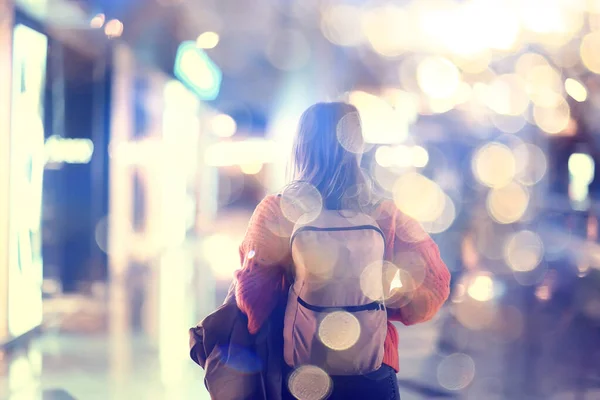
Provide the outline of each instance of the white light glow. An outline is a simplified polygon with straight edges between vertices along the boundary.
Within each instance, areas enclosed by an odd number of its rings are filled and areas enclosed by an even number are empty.
[[[61,138],[55,135],[53,135],[46,140],[45,147],[46,157],[47,163],[88,164],[93,156],[94,146],[92,141],[88,139],[79,139]]]
[[[250,139],[248,140],[216,143],[209,146],[205,152],[205,163],[210,166],[219,166],[217,167],[240,165],[252,165],[270,163],[275,162],[281,153],[279,146],[276,142],[270,140]]]
[[[196,41],[196,45],[200,48],[206,49],[210,49],[214,48],[218,45],[220,38],[218,34],[214,32],[205,32],[198,36],[197,40]]]

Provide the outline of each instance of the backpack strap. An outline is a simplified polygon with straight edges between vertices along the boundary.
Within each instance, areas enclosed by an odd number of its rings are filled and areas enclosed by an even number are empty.
[[[303,226],[294,231],[290,239],[290,248],[293,244],[293,242],[298,233],[305,231],[341,231],[364,230],[373,230],[379,233],[383,239],[385,244],[386,241],[385,236],[382,230],[378,226],[372,225],[361,225],[345,227],[326,227],[326,228],[306,225],[308,226]]]

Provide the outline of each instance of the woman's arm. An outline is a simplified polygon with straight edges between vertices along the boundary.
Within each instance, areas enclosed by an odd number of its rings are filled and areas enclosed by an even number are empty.
[[[289,228],[283,219],[280,208],[278,196],[267,196],[257,207],[251,218],[243,241],[240,247],[240,255],[242,268],[236,272],[235,276],[237,283],[235,292],[238,307],[248,316],[248,330],[253,334],[257,332],[272,312],[283,292],[287,290],[286,269],[291,262],[291,256],[289,248]]]
[[[392,263],[401,270],[400,279],[404,281],[401,288],[397,289],[388,302],[388,319],[399,321],[406,325],[411,325],[430,320],[439,310],[448,298],[450,291],[450,273],[441,258],[439,250],[436,244],[423,229],[418,222],[404,214],[391,202],[386,205],[383,213],[382,224],[385,228],[386,238],[386,260]]]

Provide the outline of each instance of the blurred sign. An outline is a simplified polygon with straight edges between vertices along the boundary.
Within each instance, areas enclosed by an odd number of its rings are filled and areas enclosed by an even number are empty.
[[[43,276],[43,267],[41,249],[41,231],[42,183],[45,160],[43,117],[43,97],[46,72],[47,36],[20,24],[14,27],[13,60],[13,82],[10,176],[10,193],[8,301],[8,324],[10,336],[16,337],[40,325],[42,321],[42,298],[41,287]]]
[[[181,43],[177,51],[175,62],[174,71],[175,76],[190,88],[200,99],[209,101],[216,99],[219,93],[222,79],[222,72],[218,67],[203,50],[197,47],[195,41],[188,41]]]

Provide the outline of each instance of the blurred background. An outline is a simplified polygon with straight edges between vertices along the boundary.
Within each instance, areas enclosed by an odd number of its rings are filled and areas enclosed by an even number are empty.
[[[399,326],[402,399],[600,399],[600,250],[598,239],[600,132],[600,0],[398,0],[394,1],[310,0],[0,0],[0,398],[12,400],[49,399],[207,399],[201,369],[188,358],[188,330],[221,303],[239,262],[238,247],[252,211],[265,194],[277,192],[285,184],[287,160],[298,117],[307,106],[318,101],[346,100],[358,106],[369,146],[363,159],[365,172],[404,212],[418,219],[437,242],[453,276],[451,299],[434,321],[408,328]]]

